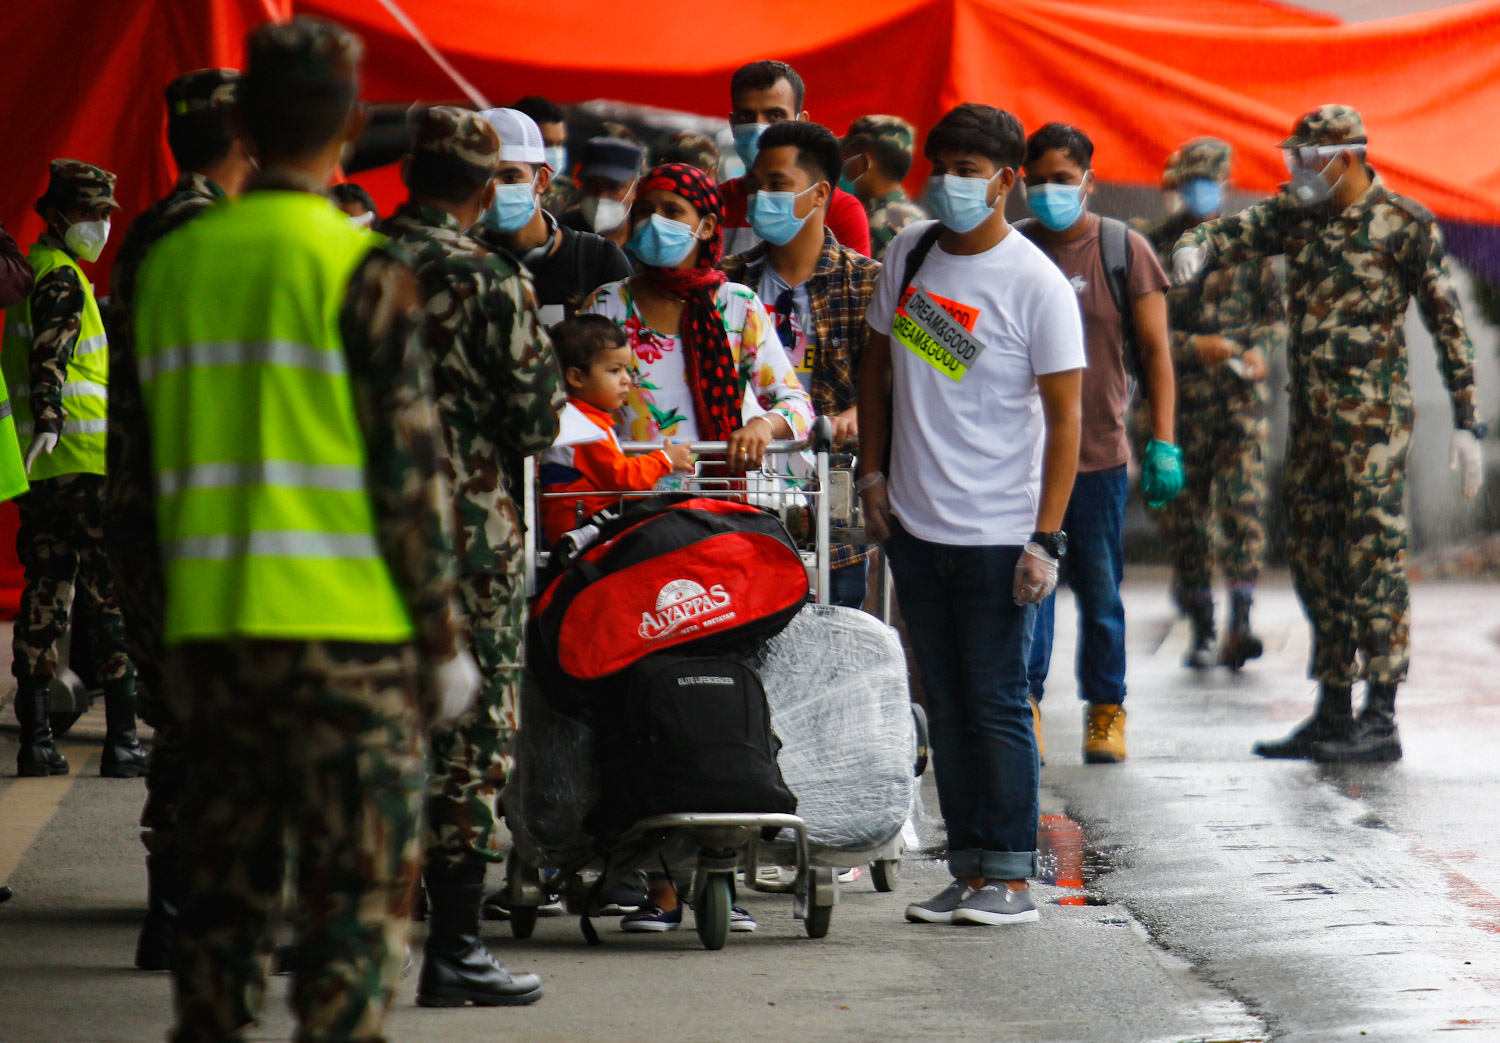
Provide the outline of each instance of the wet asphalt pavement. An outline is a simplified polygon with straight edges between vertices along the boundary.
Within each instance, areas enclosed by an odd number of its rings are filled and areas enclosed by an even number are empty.
[[[424,1011],[413,1006],[414,977],[401,982],[390,1024],[392,1040],[521,1039],[531,1040],[902,1039],[1151,1043],[1268,1040],[1434,1040],[1454,1031],[1500,1041],[1500,760],[1490,752],[1500,741],[1500,587],[1425,585],[1414,587],[1414,674],[1398,705],[1407,758],[1394,766],[1332,768],[1251,758],[1250,743],[1289,731],[1311,707],[1312,684],[1302,679],[1308,636],[1291,590],[1272,583],[1262,592],[1257,616],[1269,653],[1238,676],[1184,672],[1185,629],[1173,621],[1161,579],[1138,571],[1128,583],[1130,759],[1120,766],[1081,765],[1081,713],[1066,666],[1072,655],[1072,601],[1063,594],[1052,686],[1044,710],[1048,755],[1043,796],[1046,880],[1036,885],[1042,923],[996,930],[904,924],[901,906],[943,886],[942,862],[912,853],[894,895],[874,894],[868,876],[844,888],[828,939],[807,940],[781,897],[744,895],[762,930],[732,939],[723,953],[703,953],[689,924],[671,936],[627,936],[602,923],[603,947],[585,949],[575,919],[542,920],[530,942],[512,941],[504,924],[486,925],[486,941],[509,967],[543,973],[547,997],[527,1010]],[[135,826],[142,784],[96,777],[103,714],[96,708],[64,742],[76,775],[56,780],[14,780],[14,733],[0,731],[0,880],[18,891],[0,910],[0,1043],[161,1039],[167,1025],[168,980],[128,968],[145,887]],[[274,979],[258,1039],[287,1039],[286,978]],[[941,847],[940,822],[923,819],[923,845]],[[925,807],[937,807],[929,775]]]
[[[1413,670],[1397,706],[1406,759],[1384,766],[1328,766],[1250,757],[1253,740],[1285,734],[1310,710],[1314,686],[1302,678],[1309,639],[1294,596],[1286,587],[1262,590],[1257,617],[1269,654],[1236,677],[1221,669],[1196,677],[1177,665],[1187,645],[1185,626],[1174,625],[1158,587],[1136,583],[1126,592],[1130,632],[1129,762],[1105,767],[1080,765],[1081,716],[1070,692],[1050,691],[1044,707],[1050,759],[1042,779],[1086,830],[1088,894],[1126,907],[1166,947],[1265,1020],[1275,1039],[1426,1041],[1450,1032],[1470,1032],[1476,1039],[1500,1040],[1500,589],[1495,586],[1414,586]],[[1073,650],[1059,646],[1052,676]]]

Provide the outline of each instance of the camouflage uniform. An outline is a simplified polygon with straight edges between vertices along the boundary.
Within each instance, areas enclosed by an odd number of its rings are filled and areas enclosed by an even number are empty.
[[[904,189],[899,186],[889,192],[863,200],[870,222],[871,257],[879,261],[893,238],[910,224],[931,219],[924,208],[909,199]],[[845,151],[865,144],[893,146],[912,156],[914,148],[914,129],[911,124],[897,116],[872,115],[859,118],[852,123],[843,141]]]
[[[541,208],[556,216],[577,207],[579,197],[577,187],[570,174],[561,170],[553,173],[547,189],[540,198]]]
[[[472,629],[472,646],[485,680],[479,703],[463,720],[432,734],[433,766],[428,800],[429,856],[455,861],[470,853],[492,861],[500,858],[495,799],[506,778],[501,752],[518,725],[524,604],[521,520],[511,496],[506,455],[539,453],[553,442],[565,396],[550,341],[539,322],[528,275],[506,254],[488,251],[467,234],[448,211],[409,201],[382,225],[382,231],[413,253],[420,283],[424,337],[431,356],[447,444],[447,468],[456,496],[460,584]],[[426,113],[415,133],[414,152],[428,151],[482,168],[498,163],[500,140],[486,120],[464,110],[437,106]]]
[[[710,136],[689,130],[679,130],[670,135],[658,158],[657,163],[683,162],[698,168],[717,181],[720,158],[718,147]]]
[[[79,472],[32,482],[30,491],[16,499],[20,521],[16,550],[27,577],[13,636],[13,672],[22,690],[45,684],[57,675],[57,642],[69,630],[69,617],[77,596],[79,612],[91,629],[100,684],[128,687],[134,683],[113,578],[104,548],[103,475]],[[62,402],[67,370],[79,336],[87,292],[73,267],[60,266],[36,281],[31,294],[30,402],[36,434],[61,431],[67,416]],[[44,203],[62,208],[103,205],[118,210],[113,194],[116,175],[78,160],[53,160]],[[39,244],[71,253],[61,238],[49,230],[39,237]],[[23,451],[32,433],[20,431]]]
[[[143,842],[152,855],[170,850],[185,765],[181,731],[162,695],[163,588],[153,505],[149,489],[119,480],[120,475],[148,473],[151,459],[149,440],[115,417],[141,415],[142,407],[129,318],[137,271],[148,249],[163,236],[205,211],[226,193],[203,173],[184,169],[169,193],[134,218],[117,253],[110,281],[113,303],[107,318],[110,329],[110,411],[104,505],[107,551],[117,586],[127,649],[136,669],[142,718],[154,727],[147,802],[142,812]],[[228,112],[240,77],[235,69],[204,69],[171,80],[164,91],[169,119],[198,118],[211,111]]]
[[[1451,396],[1454,424],[1471,430],[1475,425],[1474,360],[1438,224],[1421,204],[1387,191],[1374,173],[1369,189],[1341,212],[1299,206],[1286,190],[1236,215],[1203,224],[1185,234],[1180,245],[1206,246],[1213,262],[1233,265],[1283,253],[1288,261],[1291,422],[1286,477],[1290,557],[1296,588],[1314,629],[1311,675],[1326,686],[1348,686],[1362,674],[1373,684],[1390,687],[1406,679],[1408,664],[1409,599],[1404,569],[1407,527],[1403,511],[1406,462],[1413,417],[1403,325],[1413,293],[1436,342],[1441,370]],[[1367,138],[1358,114],[1346,106],[1325,106],[1303,117],[1284,146],[1337,145],[1360,149]]]
[[[300,1022],[298,1038],[378,1040],[406,950],[413,887],[419,868],[425,726],[435,694],[425,684],[428,666],[458,654],[463,623],[456,601],[448,488],[440,468],[441,434],[427,362],[411,315],[417,302],[415,278],[396,250],[377,246],[352,273],[338,315],[356,417],[364,440],[367,479],[379,546],[416,627],[413,644],[228,639],[184,644],[168,651],[165,689],[192,752],[181,810],[185,900],[178,917],[174,963],[177,1018],[173,1041],[236,1040],[260,1012],[270,949],[269,917],[280,902],[286,866],[295,864],[299,961],[291,1002]],[[302,17],[251,34],[245,90],[340,87],[355,84],[361,43],[342,29]],[[306,174],[270,167],[251,190],[321,192]],[[150,470],[120,476],[133,496],[151,494]],[[146,432],[144,415],[119,417],[132,428],[132,444]],[[136,307],[183,307],[182,300],[144,300]],[[193,300],[191,275],[182,280],[183,300]]]
[[[1211,596],[1215,557],[1226,581],[1237,590],[1253,587],[1259,575],[1266,540],[1261,515],[1265,494],[1265,454],[1269,432],[1264,381],[1245,381],[1224,364],[1206,366],[1192,344],[1195,336],[1217,334],[1268,359],[1284,340],[1286,332],[1284,277],[1276,259],[1266,259],[1214,269],[1196,287],[1172,287],[1167,294],[1173,363],[1177,375],[1179,440],[1184,454],[1185,483],[1183,492],[1157,514],[1158,526],[1170,547],[1174,571],[1173,590],[1181,596]],[[1198,139],[1172,155],[1163,184],[1170,188],[1193,177],[1227,181],[1230,163],[1229,146],[1214,139]],[[1199,221],[1185,209],[1141,229],[1166,266],[1180,236]],[[1215,522],[1222,536],[1215,555]]]

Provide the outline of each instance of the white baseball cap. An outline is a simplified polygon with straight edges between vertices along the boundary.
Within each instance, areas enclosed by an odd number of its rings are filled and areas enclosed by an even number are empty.
[[[545,143],[537,123],[530,116],[514,108],[495,108],[482,111],[480,115],[496,130],[501,142],[500,160],[538,165],[546,165]]]

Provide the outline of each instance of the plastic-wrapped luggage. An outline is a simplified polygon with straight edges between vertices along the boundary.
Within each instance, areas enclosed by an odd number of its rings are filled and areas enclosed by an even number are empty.
[[[752,659],[761,675],[770,705],[773,727],[783,744],[777,761],[807,826],[811,855],[824,864],[857,865],[896,835],[910,813],[917,784],[912,774],[915,740],[904,659],[894,631],[866,613],[840,607],[808,605]],[[508,821],[525,856],[537,864],[554,865],[587,855],[591,841],[581,824],[598,799],[593,735],[587,726],[554,711],[529,684],[522,694],[522,726],[516,738],[516,770],[503,796]]]

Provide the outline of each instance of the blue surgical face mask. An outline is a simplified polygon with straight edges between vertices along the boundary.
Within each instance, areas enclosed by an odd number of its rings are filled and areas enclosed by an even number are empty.
[[[933,215],[946,227],[960,234],[970,231],[986,220],[995,208],[988,200],[989,185],[999,174],[990,178],[970,177],[949,174],[935,175],[929,179],[926,202]]]
[[[497,185],[493,202],[482,217],[482,222],[490,228],[503,233],[516,233],[529,222],[537,210],[537,202],[533,182]]]
[[[566,145],[560,146],[549,146],[544,149],[545,162],[556,174],[566,174],[568,154]]]
[[[760,137],[769,126],[768,124],[750,123],[748,124],[734,124],[731,128],[735,150],[747,169],[753,166],[759,148],[758,143]]]
[[[628,251],[647,267],[676,268],[698,247],[697,228],[653,213],[649,219],[637,223],[626,245]]]
[[[1195,218],[1204,218],[1218,212],[1222,201],[1224,189],[1222,183],[1209,178],[1193,178],[1180,185],[1179,192],[1184,206]]]
[[[1026,187],[1028,207],[1045,228],[1055,232],[1064,231],[1077,222],[1084,209],[1084,191],[1087,184],[1086,180],[1078,185],[1046,184]]]
[[[862,155],[855,155],[845,161],[842,168],[838,188],[851,195],[856,194],[858,182],[862,180],[869,172],[869,165],[857,176],[851,179],[849,175],[849,164],[858,159],[866,158]]]
[[[759,191],[750,197],[748,208],[748,216],[752,230],[762,239],[779,246],[790,242],[802,229],[811,213],[800,218],[795,216],[796,198],[813,190],[815,185],[800,193]]]

